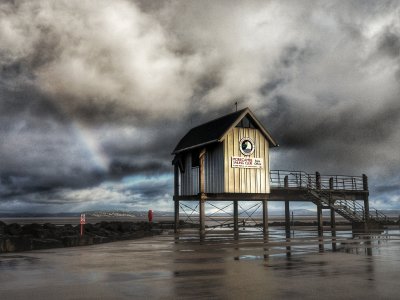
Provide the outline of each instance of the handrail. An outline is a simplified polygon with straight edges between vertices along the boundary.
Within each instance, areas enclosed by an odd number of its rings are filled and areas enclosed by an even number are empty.
[[[317,187],[317,175],[312,175],[302,171],[274,170],[270,170],[270,183],[272,187],[287,188],[294,188],[307,189],[308,193],[309,194],[320,201],[325,205],[332,207],[339,213],[351,220],[364,221],[365,217],[365,213],[364,206],[353,199],[351,205],[347,199],[345,191],[364,191],[364,186],[363,177],[359,176],[331,175],[319,175]],[[369,211],[368,218],[378,221],[387,221],[387,216],[374,208],[370,208]],[[332,196],[331,191],[335,191],[335,201],[331,202]]]
[[[362,176],[335,175],[320,175],[320,180],[321,184],[330,187],[331,185],[333,190],[344,190],[363,191],[364,189],[363,180]],[[315,175],[307,174],[306,172],[302,171],[276,170],[270,170],[270,180],[271,186],[276,187],[284,187],[284,177],[288,174],[288,179],[289,187],[305,187],[299,183],[299,179],[303,177],[309,178],[313,181],[315,181]]]

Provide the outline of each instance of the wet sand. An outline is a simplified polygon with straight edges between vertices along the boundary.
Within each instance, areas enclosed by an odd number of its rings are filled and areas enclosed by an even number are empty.
[[[398,230],[391,230],[382,235],[365,238],[349,239],[351,233],[344,233],[338,239],[339,252],[331,252],[331,239],[327,235],[324,240],[324,252],[319,252],[319,241],[314,232],[296,230],[294,238],[287,242],[282,238],[283,232],[278,229],[271,229],[268,241],[264,241],[259,231],[244,230],[236,241],[232,234],[218,229],[210,233],[202,243],[198,238],[196,231],[186,230],[176,237],[172,233],[138,240],[117,242],[92,246],[26,252],[0,255],[0,299],[211,299],[398,299],[400,292],[398,277],[400,269],[400,234]],[[291,246],[289,257],[287,251],[287,246]]]

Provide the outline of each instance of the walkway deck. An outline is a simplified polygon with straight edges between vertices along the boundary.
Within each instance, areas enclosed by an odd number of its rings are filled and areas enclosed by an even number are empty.
[[[366,222],[381,222],[386,221],[387,217],[382,213],[375,209],[369,207],[369,200],[368,179],[366,175],[358,176],[334,175],[321,175],[317,172],[314,174],[308,174],[302,171],[270,170],[270,185],[271,189],[270,194],[222,193],[204,193],[196,195],[186,195],[174,196],[174,201],[254,201],[258,200],[267,201],[285,201],[287,208],[290,201],[312,202],[317,205],[318,211],[322,211],[322,209],[331,209],[332,213],[336,212],[348,220],[354,223]]]

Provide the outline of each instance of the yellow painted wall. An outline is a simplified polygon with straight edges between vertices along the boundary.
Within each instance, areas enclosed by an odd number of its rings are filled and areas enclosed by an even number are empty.
[[[269,146],[268,142],[258,129],[246,128],[237,128],[235,127],[227,134],[223,142],[224,144],[224,189],[226,193],[270,193],[269,178]],[[231,156],[258,158],[263,158],[263,167],[259,169],[232,168],[231,163]],[[249,137],[254,141],[255,147],[254,153],[248,156],[241,154],[239,141],[245,137]]]

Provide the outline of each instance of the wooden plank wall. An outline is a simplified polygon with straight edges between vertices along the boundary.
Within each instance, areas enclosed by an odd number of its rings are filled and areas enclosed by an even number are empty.
[[[208,193],[224,193],[224,166],[223,147],[222,143],[211,148],[207,149],[205,160],[205,175],[206,173],[205,192]],[[185,161],[185,172],[180,174],[180,195],[197,195],[199,191],[199,167],[191,168],[191,153],[187,153],[184,159]]]
[[[258,129],[247,128],[233,128],[227,135],[224,141],[224,180],[225,192],[230,193],[270,193],[269,178],[269,146],[268,142]],[[257,169],[231,168],[231,157],[233,156],[259,158],[263,158],[263,168]],[[249,156],[246,156],[241,153],[239,147],[239,141],[245,137],[249,137],[253,139],[256,148],[253,154]]]
[[[180,172],[181,179],[180,194],[181,195],[194,195],[198,194],[199,190],[199,169],[198,167],[194,168],[191,167],[191,153],[187,153],[184,159],[185,163],[185,172]]]
[[[223,143],[219,143],[215,146],[207,148],[205,163],[205,177],[206,181],[205,192],[208,193],[224,193],[224,160]]]

